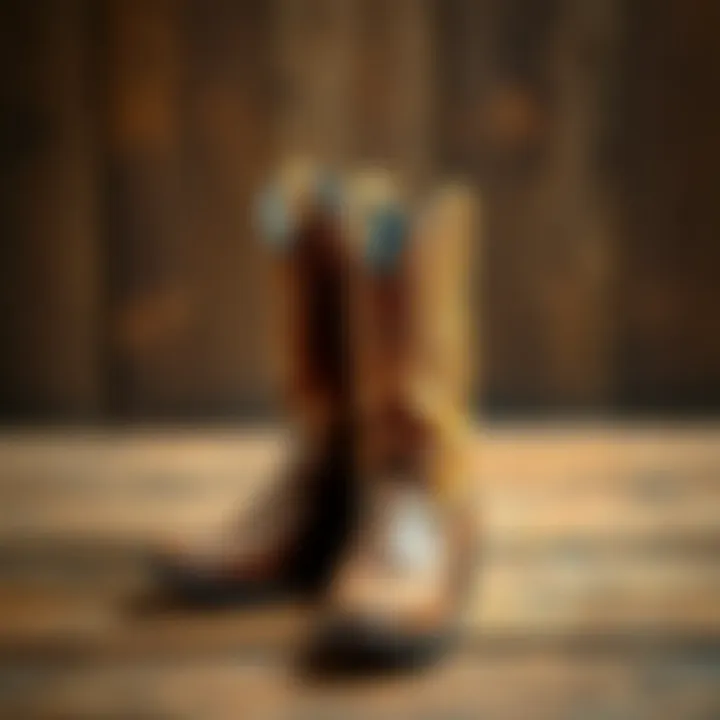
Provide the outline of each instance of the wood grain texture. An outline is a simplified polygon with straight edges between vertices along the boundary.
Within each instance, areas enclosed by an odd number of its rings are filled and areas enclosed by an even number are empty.
[[[625,39],[620,60],[624,69],[617,91],[618,99],[610,158],[619,180],[615,190],[621,198],[618,210],[623,239],[617,264],[616,305],[618,314],[617,345],[619,393],[629,407],[650,407],[660,411],[675,408],[712,414],[720,394],[720,335],[716,309],[720,304],[720,288],[714,270],[720,259],[715,229],[720,218],[716,196],[716,169],[720,160],[720,141],[714,129],[720,121],[720,103],[715,93],[708,93],[720,70],[720,55],[712,28],[720,22],[720,9],[716,3],[696,2],[680,5],[666,1],[651,5],[628,3],[625,12]]]
[[[378,0],[364,0],[358,22],[359,37],[357,54],[358,72],[354,94],[356,113],[354,157],[361,163],[390,167],[411,185],[420,186],[430,178],[433,139],[431,134],[433,45],[432,8],[427,0],[402,0],[392,3],[385,3]]]
[[[286,155],[310,154],[332,164],[342,165],[352,158],[354,135],[358,129],[353,90],[356,85],[359,11],[363,4],[361,0],[276,0],[275,5],[275,35],[273,44],[278,72],[276,89],[279,99],[275,121],[279,159]]]
[[[294,657],[311,627],[314,609],[297,602],[245,611],[188,612],[153,601],[144,561],[147,541],[155,535],[213,523],[232,507],[251,508],[253,496],[282,458],[282,440],[276,431],[258,430],[252,433],[180,431],[47,434],[20,431],[0,436],[0,711],[6,717],[54,718],[142,717],[155,718],[335,718],[524,718],[531,702],[533,717],[560,720],[593,717],[706,720],[719,712],[720,585],[716,560],[720,506],[720,448],[718,427],[547,427],[491,426],[482,430],[477,443],[479,512],[485,524],[483,561],[459,653],[428,673],[327,684],[311,683],[294,672]],[[698,533],[715,547],[706,548],[684,542]]]
[[[477,519],[482,528],[478,592],[469,621],[480,633],[616,633],[709,632],[718,626],[720,603],[715,555],[720,544],[720,454],[717,429],[597,429],[584,431],[494,428],[478,441],[477,484]],[[30,599],[53,606],[46,593],[71,610],[73,597],[99,609],[115,602],[115,622],[99,629],[98,640],[113,648],[125,642],[115,634],[143,636],[153,625],[124,625],[117,610],[148,581],[141,558],[153,544],[178,535],[201,535],[238,512],[252,512],[253,499],[263,487],[277,479],[284,452],[278,433],[257,431],[254,435],[205,433],[81,435],[9,435],[0,441],[3,472],[0,484],[0,579],[3,583],[0,635],[16,632],[36,616],[46,639],[52,641],[54,624],[47,632],[43,613],[34,613]]]
[[[16,711],[15,717],[88,719],[102,717],[185,718],[236,718],[284,720],[375,717],[379,720],[442,720],[449,717],[463,720],[486,717],[501,720],[526,717],[532,704],[532,715],[539,720],[572,720],[587,716],[674,720],[678,717],[697,720],[714,717],[718,713],[717,668],[701,656],[690,654],[578,657],[572,653],[534,651],[496,655],[491,653],[474,658],[464,658],[423,675],[321,687],[305,685],[282,666],[262,661],[197,661],[190,663],[142,663],[138,665],[105,665],[67,669],[53,667],[32,671],[20,665],[9,676],[6,706]]]
[[[3,109],[0,127],[0,306],[0,414],[5,419],[43,417],[86,420],[97,415],[102,405],[100,336],[101,278],[98,239],[97,136],[95,122],[96,97],[87,3],[79,0],[60,3],[41,0],[37,3],[7,2],[0,9],[0,103]]]
[[[110,413],[129,417],[143,410],[151,414],[178,402],[189,367],[188,340],[196,321],[192,287],[188,281],[190,243],[183,163],[184,134],[183,93],[187,65],[185,61],[183,3],[170,0],[153,0],[149,2],[108,2],[104,18],[107,43],[105,65],[107,69],[106,106],[108,252],[107,256],[108,314],[106,321],[109,369]]]
[[[7,1],[1,5],[0,244],[0,414],[7,419],[183,419],[256,416],[271,406],[266,314],[269,292],[250,220],[251,195],[275,162],[289,152],[312,151],[341,164],[390,164],[421,188],[445,176],[462,176],[482,193],[482,246],[475,266],[474,332],[479,350],[474,393],[492,412],[715,412],[720,406],[717,258],[718,213],[715,193],[720,108],[712,89],[720,61],[715,35],[718,5],[707,0],[688,2],[469,0],[275,0],[260,3],[220,0]]]
[[[199,2],[147,2],[111,4],[106,20],[110,41],[108,99],[110,262],[110,361],[115,369],[108,388],[115,396],[111,413],[127,417],[227,415],[255,409],[267,401],[264,361],[257,348],[262,346],[263,271],[252,230],[250,207],[271,153],[270,18],[266,6],[244,3],[215,3],[211,14]]]
[[[453,0],[437,4],[438,29],[436,165],[440,172],[462,173],[478,185],[484,207],[482,261],[475,269],[480,282],[475,306],[485,370],[477,382],[479,393],[493,409],[603,409],[613,403],[613,229],[604,186],[602,150],[608,130],[605,125],[611,101],[608,91],[614,80],[619,30],[618,3],[539,3],[530,8],[519,2]]]

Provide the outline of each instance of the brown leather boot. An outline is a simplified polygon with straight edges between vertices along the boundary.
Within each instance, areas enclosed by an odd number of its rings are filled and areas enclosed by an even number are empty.
[[[177,600],[197,604],[242,603],[321,589],[348,534],[353,506],[351,406],[346,345],[347,249],[340,236],[338,185],[310,164],[295,162],[287,165],[261,197],[259,212],[262,233],[273,254],[274,293],[277,304],[277,352],[284,395],[297,429],[297,453],[280,482],[271,484],[267,496],[249,504],[244,514],[207,542],[162,553],[156,563],[164,588]]]
[[[360,177],[351,196],[350,224],[360,257],[352,279],[353,356],[359,429],[360,517],[357,532],[329,590],[309,662],[321,670],[416,666],[436,658],[454,636],[468,591],[474,555],[473,501],[468,474],[469,424],[466,406],[469,376],[468,327],[469,306],[468,287],[470,245],[472,238],[473,204],[467,191],[450,187],[436,194],[420,221],[412,225],[397,188],[387,176]]]

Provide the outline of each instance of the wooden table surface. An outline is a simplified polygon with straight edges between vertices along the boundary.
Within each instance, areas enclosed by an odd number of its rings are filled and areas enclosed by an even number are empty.
[[[251,507],[252,496],[282,462],[284,438],[273,430],[138,430],[130,432],[7,431],[0,435],[0,718],[308,718],[478,718],[715,720],[720,712],[720,427],[707,424],[679,426],[493,426],[477,431],[477,522],[482,522],[484,554],[461,651],[439,667],[419,675],[320,685],[301,680],[293,671],[293,653],[312,619],[312,609],[296,603],[257,610],[192,613],[142,607],[149,580],[143,563],[148,545],[176,534],[201,534],[235,508]]]

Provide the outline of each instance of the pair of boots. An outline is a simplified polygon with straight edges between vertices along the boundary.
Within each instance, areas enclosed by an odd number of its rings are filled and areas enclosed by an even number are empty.
[[[388,173],[360,173],[341,183],[309,164],[295,163],[284,168],[261,198],[260,215],[263,234],[272,251],[285,396],[300,431],[299,455],[265,504],[254,508],[222,543],[219,552],[179,554],[163,560],[165,579],[179,595],[196,602],[249,601],[300,591],[319,599],[321,613],[310,654],[329,663],[413,664],[434,658],[454,635],[473,566],[474,541],[472,489],[469,480],[469,426],[466,405],[469,376],[469,259],[473,221],[473,201],[463,189],[451,186],[435,193],[418,217],[412,218],[406,200]]]

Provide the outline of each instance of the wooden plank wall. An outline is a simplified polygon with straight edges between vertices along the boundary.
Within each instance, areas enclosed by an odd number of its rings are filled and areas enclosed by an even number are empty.
[[[87,5],[81,0],[63,2],[10,0],[0,4],[0,349],[0,414],[6,417],[87,417],[97,413],[101,395],[101,371],[99,365],[98,203],[97,148],[93,114],[95,110]]]
[[[272,0],[264,3],[202,0],[9,0],[0,6],[0,159],[0,343],[0,415],[6,419],[192,419],[251,416],[271,407],[273,397],[268,368],[266,262],[254,239],[248,211],[253,191],[275,159],[291,149],[318,150],[341,162],[390,162],[420,188],[436,177],[459,174],[474,183],[483,195],[484,225],[476,273],[477,393],[493,412],[593,412],[720,409],[720,338],[713,310],[720,305],[716,268],[720,222],[715,194],[720,106],[712,90],[720,59],[714,35],[719,6],[711,0],[681,3],[619,0],[394,0]]]
[[[261,402],[264,382],[261,343],[254,340],[262,330],[261,260],[253,239],[247,209],[258,179],[269,161],[271,149],[271,31],[267,6],[261,3],[214,2],[211,13],[204,2],[192,0],[119,0],[108,4],[109,47],[106,114],[110,245],[108,272],[110,287],[109,332],[112,398],[111,413],[124,417],[171,417],[240,412]]]
[[[606,86],[614,67],[615,45],[620,29],[615,18],[618,2],[584,3],[452,0],[439,4],[439,114],[437,140],[440,146],[440,165],[471,176],[482,190],[484,212],[483,262],[477,273],[484,279],[476,302],[482,308],[483,385],[487,402],[495,409],[585,410],[606,408],[612,401],[612,319],[608,313],[613,248],[603,204],[598,143],[602,140],[607,109]],[[591,48],[594,61],[585,60]]]
[[[720,209],[717,174],[720,161],[720,95],[716,92],[720,60],[716,29],[720,26],[720,3],[701,0],[678,4],[668,0],[656,2],[627,3],[625,11],[625,40],[619,60],[623,68],[623,80],[618,89],[615,147],[616,204],[621,221],[623,251],[616,268],[619,396],[626,406],[713,413],[720,405],[720,285],[716,268],[720,267]]]

